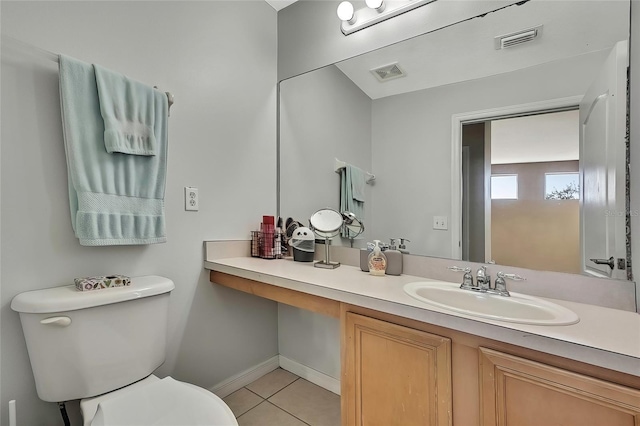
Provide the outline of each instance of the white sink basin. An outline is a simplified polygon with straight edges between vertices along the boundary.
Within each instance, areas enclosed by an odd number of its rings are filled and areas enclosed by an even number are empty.
[[[460,289],[458,284],[439,281],[410,282],[404,286],[404,291],[414,298],[430,305],[465,314],[489,319],[523,324],[544,325],[569,325],[579,322],[579,317],[572,311],[564,307],[551,302],[534,297],[512,292],[510,298],[493,294]]]

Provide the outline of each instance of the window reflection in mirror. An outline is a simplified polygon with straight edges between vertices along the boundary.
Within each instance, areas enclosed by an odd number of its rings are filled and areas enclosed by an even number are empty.
[[[578,198],[579,142],[579,123],[577,110],[505,118],[471,124],[472,127],[483,127],[480,132],[465,131],[464,125],[462,145],[471,147],[469,163],[482,165],[475,168],[463,169],[463,229],[469,228],[463,237],[463,259],[479,262],[494,262],[498,264],[571,273],[580,273],[579,240],[580,219]],[[485,210],[484,223],[478,223],[477,219],[469,216],[469,212],[477,209],[467,210],[465,200],[483,199],[485,193],[491,193],[491,202],[482,201]],[[483,170],[492,170],[489,182],[484,177]],[[490,184],[490,190],[486,192],[485,183]],[[483,154],[474,159],[474,153]],[[478,194],[465,193],[479,190]]]
[[[518,200],[518,174],[508,175],[492,174],[491,179],[491,200],[502,199]]]

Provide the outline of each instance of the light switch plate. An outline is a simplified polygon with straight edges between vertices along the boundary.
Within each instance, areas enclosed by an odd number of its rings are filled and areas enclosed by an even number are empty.
[[[185,187],[185,211],[199,211],[199,202],[198,189],[194,187]]]
[[[438,230],[448,230],[448,217],[446,216],[434,216],[433,219],[433,229]]]

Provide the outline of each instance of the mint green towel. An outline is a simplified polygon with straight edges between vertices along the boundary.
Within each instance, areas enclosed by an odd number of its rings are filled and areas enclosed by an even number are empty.
[[[135,155],[155,155],[156,140],[154,131],[155,109],[155,90],[151,87],[133,80],[121,74],[106,69],[98,65],[93,65],[97,85],[100,110],[105,125],[104,142],[107,152],[112,153],[116,152]]]
[[[346,165],[346,167],[349,171],[353,198],[358,201],[365,202],[365,194],[366,176],[366,172],[357,167],[350,165]]]
[[[353,177],[359,171],[364,174],[361,170],[349,165],[341,170],[340,212],[349,211],[355,215],[361,223],[364,223],[364,201],[359,200],[354,193]],[[353,233],[344,226],[341,228],[341,236],[345,238],[354,238]]]
[[[90,246],[148,244],[165,242],[164,196],[167,158],[167,121],[168,105],[166,96],[156,90],[154,98],[154,132],[156,140],[156,156],[145,156],[116,153],[109,154],[105,148],[104,139],[105,126],[100,111],[95,73],[91,65],[61,55],[59,59],[61,107],[66,156],[67,160],[69,194],[72,226],[81,245]]]

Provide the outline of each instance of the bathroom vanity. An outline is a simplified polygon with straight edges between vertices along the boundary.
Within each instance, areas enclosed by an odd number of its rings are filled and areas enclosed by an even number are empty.
[[[425,304],[407,295],[402,289],[406,283],[429,280],[411,275],[374,277],[346,264],[334,271],[321,270],[310,265],[286,260],[267,261],[244,257],[205,261],[212,283],[340,319],[341,335],[341,392],[343,425],[377,424],[482,425],[530,425],[553,424],[640,425],[640,317],[636,313],[558,300],[552,301],[575,312],[581,319],[576,325],[546,326],[510,323],[474,317]]]

